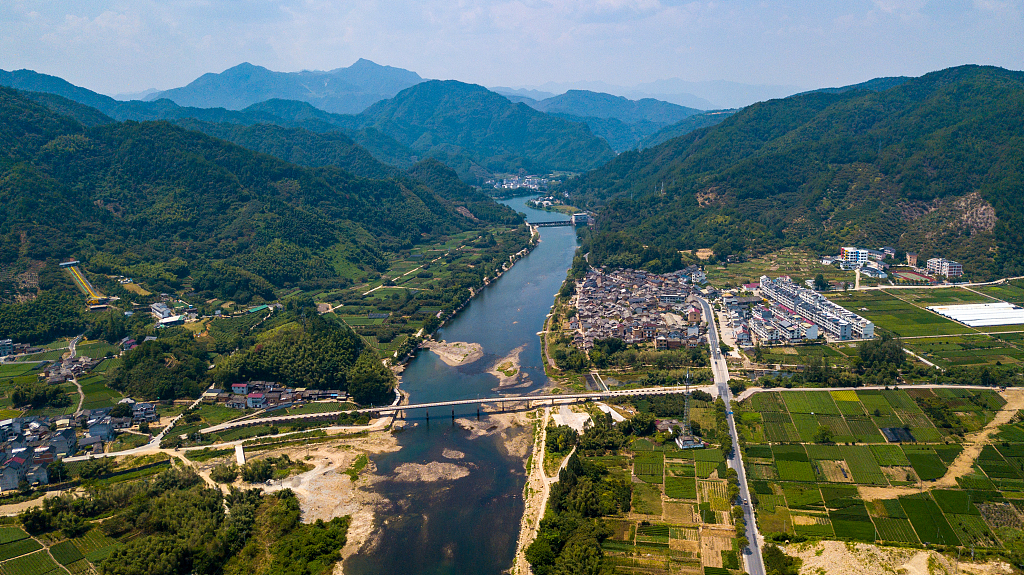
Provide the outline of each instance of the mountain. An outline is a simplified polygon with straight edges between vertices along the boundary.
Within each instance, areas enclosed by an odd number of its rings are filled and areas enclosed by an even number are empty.
[[[516,107],[505,98],[481,87],[457,82],[425,82],[429,87],[421,89],[410,88],[359,115],[334,114],[297,100],[270,99],[241,109],[182,107],[167,99],[123,102],[73,85],[59,78],[25,70],[10,72],[0,70],[0,84],[27,91],[55,94],[96,109],[115,120],[199,120],[189,126],[204,131],[212,124],[269,124],[287,128],[301,128],[315,133],[342,132],[382,162],[406,169],[424,158],[435,158],[454,168],[464,180],[474,182],[491,177],[491,171],[510,172],[523,168],[540,171],[551,169],[582,171],[596,166],[614,156],[607,144],[589,132],[586,126],[535,111],[526,106]],[[310,150],[306,156],[321,155],[318,151]],[[306,141],[319,141],[309,136]]]
[[[594,134],[606,140],[615,151],[619,152],[635,148],[645,139],[664,128],[694,114],[700,114],[700,110],[648,98],[634,101],[620,96],[583,90],[570,90],[563,94],[539,101],[525,101],[532,108],[573,121],[586,123]]]
[[[716,125],[735,113],[738,110],[716,110],[690,116],[674,124],[665,127],[643,139],[639,145],[640,149],[652,147],[677,137],[685,135],[695,130]]]
[[[672,102],[677,102],[673,95],[682,94],[693,95],[710,103],[708,106],[692,106],[704,109],[739,108],[758,102],[787,97],[800,91],[796,86],[764,84],[748,84],[721,80],[697,82],[687,81],[677,78],[670,78],[637,85],[631,92]],[[628,98],[631,94],[625,94]]]
[[[343,114],[358,113],[373,103],[393,96],[402,90],[423,81],[415,72],[388,66],[382,66],[361,58],[349,67],[326,71],[276,72],[244,62],[218,74],[207,73],[185,86],[152,94],[146,99],[153,100],[165,98],[185,107],[214,108],[220,107],[232,110],[239,110],[256,103],[272,99],[296,100],[309,103],[324,111]]]
[[[629,86],[616,85],[598,81],[557,83],[551,82],[542,85],[515,89],[507,88],[495,89],[500,93],[511,92],[519,96],[526,96],[539,101],[545,97],[531,95],[530,91],[560,94],[570,90],[586,90],[614,95],[636,100],[649,98],[697,109],[706,110],[743,107],[757,102],[786,97],[802,91],[797,87],[784,85],[750,84],[726,81],[713,81],[695,82],[674,78],[670,78]]]
[[[760,254],[785,246],[800,246],[821,254],[835,253],[841,245],[894,246],[899,250],[917,252],[922,260],[936,255],[960,261],[971,278],[986,279],[1024,274],[1024,73],[989,67],[965,66],[927,74],[882,91],[851,90],[839,93],[818,92],[755,104],[739,111],[713,127],[698,130],[643,151],[623,153],[604,166],[565,184],[574,205],[599,209],[599,229],[588,242],[591,262],[662,270],[678,264],[678,250],[712,248],[718,257]]]
[[[490,90],[507,97],[515,102],[517,98],[521,100],[526,100],[539,101],[557,96],[555,93],[526,89],[519,89],[504,87],[491,87]]]
[[[883,91],[903,84],[912,79],[911,77],[900,76],[898,77],[882,77],[855,84],[840,87],[824,88],[801,93],[804,94],[813,92],[838,93],[842,93],[854,90]]]
[[[114,99],[122,101],[143,100],[155,94],[158,94],[161,90],[153,88],[136,92],[120,93],[112,95]]]
[[[665,125],[672,124],[702,111],[648,98],[634,101],[620,96],[583,90],[570,90],[563,94],[540,101],[530,107],[549,113],[560,113],[582,117],[614,118],[629,124],[633,124],[645,121]]]
[[[123,122],[87,127],[72,117],[59,114],[21,92],[0,87],[0,140],[10,143],[0,153],[0,204],[0,263],[24,266],[33,261],[74,258],[87,259],[95,272],[136,276],[160,290],[190,285],[195,291],[242,302],[258,296],[270,300],[274,289],[294,285],[339,287],[386,268],[386,253],[487,224],[517,222],[521,218],[455,179],[452,172],[423,167],[434,172],[430,186],[418,177],[360,178],[336,167],[306,168],[165,122]]]
[[[607,143],[591,134],[586,125],[554,117],[532,109],[524,104],[514,104],[504,97],[481,86],[454,81],[432,81],[421,83],[402,91],[392,99],[380,101],[355,117],[361,128],[374,128],[426,156],[442,153],[462,154],[488,170],[509,172],[521,168],[533,172],[556,170],[579,171],[593,168],[612,158],[614,153]]]
[[[247,149],[263,153],[301,166],[314,167],[336,166],[363,177],[378,179],[401,177],[402,170],[379,161],[342,132],[319,133],[299,128],[289,128],[268,124],[243,125],[226,123],[214,123],[188,119],[175,121],[179,126],[231,142]]]

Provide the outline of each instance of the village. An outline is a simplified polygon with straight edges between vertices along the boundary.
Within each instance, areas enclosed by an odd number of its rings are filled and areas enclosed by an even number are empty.
[[[707,324],[700,307],[698,296],[711,296],[714,292],[713,288],[703,288],[698,285],[707,282],[704,273],[696,266],[690,266],[683,270],[667,274],[656,274],[630,269],[607,272],[591,270],[576,285],[576,316],[569,319],[569,329],[574,332],[573,343],[582,350],[592,349],[596,339],[616,338],[629,343],[652,343],[659,349],[695,348],[707,344]]]

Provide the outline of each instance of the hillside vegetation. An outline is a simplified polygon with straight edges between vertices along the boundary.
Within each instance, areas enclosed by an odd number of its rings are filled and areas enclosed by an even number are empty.
[[[178,289],[188,278],[194,291],[244,302],[257,296],[272,300],[274,288],[293,286],[337,286],[386,270],[386,253],[480,226],[481,222],[516,223],[518,216],[457,181],[452,172],[425,167],[442,193],[436,193],[420,179],[405,177],[377,180],[357,177],[337,167],[305,168],[164,122],[125,122],[86,127],[73,118],[55,113],[14,90],[0,88],[0,139],[9,143],[0,159],[0,204],[0,264],[71,258],[89,260],[94,272],[133,275],[164,291]],[[469,207],[469,216],[457,210]]]
[[[100,114],[37,94],[30,97],[50,107],[61,105],[60,114],[69,114],[88,127],[106,122],[105,116],[118,121],[170,120],[218,137],[224,137],[251,149],[284,155],[283,159],[317,167],[339,157],[342,166],[368,176],[376,173],[358,171],[362,163],[351,163],[361,153],[346,151],[348,143],[336,133],[341,132],[381,162],[405,169],[424,158],[434,158],[452,167],[464,181],[477,182],[497,172],[568,170],[579,171],[595,168],[615,156],[608,144],[593,134],[584,123],[563,119],[514,103],[482,87],[454,81],[427,81],[402,91],[392,99],[380,101],[356,116],[323,111],[304,101],[282,99],[267,91],[268,99],[241,109],[183,107],[168,99],[122,102],[71,84],[59,78],[25,70],[10,72],[0,70],[0,84],[22,90],[60,96],[98,110]],[[288,131],[259,130],[258,138],[231,125],[269,124],[294,130]]]
[[[702,114],[699,110],[649,98],[631,100],[620,96],[583,90],[570,90],[563,94],[539,101],[524,101],[532,108],[572,121],[586,123],[594,134],[606,140],[613,149],[619,152],[635,148],[644,140],[663,129],[696,114]]]
[[[589,241],[592,263],[641,267],[659,271],[677,265],[677,249],[712,248],[718,258],[757,254],[796,244],[820,253],[835,253],[840,245],[891,246],[918,253],[920,261],[937,255],[961,261],[970,277],[981,279],[1024,274],[1024,211],[1020,190],[1024,175],[1024,74],[997,68],[965,66],[932,73],[881,91],[851,90],[840,93],[817,92],[756,104],[740,111],[714,127],[702,129],[641,152],[629,152],[566,185],[574,205],[602,208],[598,231]]]

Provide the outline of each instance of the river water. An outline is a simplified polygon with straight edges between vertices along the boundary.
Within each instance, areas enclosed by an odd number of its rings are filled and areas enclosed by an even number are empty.
[[[356,575],[409,575],[500,574],[511,567],[524,506],[522,494],[525,482],[524,459],[506,451],[501,433],[475,434],[455,424],[451,409],[431,414],[428,422],[422,413],[409,415],[409,425],[399,435],[400,450],[374,457],[378,476],[394,477],[396,468],[406,463],[425,464],[436,462],[459,465],[470,472],[464,477],[453,480],[408,482],[388,478],[376,484],[373,489],[389,501],[377,515],[376,545],[345,560],[345,573]],[[412,403],[497,396],[498,379],[487,371],[516,348],[525,346],[519,356],[524,385],[507,391],[508,395],[528,393],[546,385],[539,336],[547,314],[571,264],[577,244],[574,227],[541,228],[541,241],[535,249],[473,299],[436,337],[452,342],[474,342],[482,345],[485,356],[469,365],[450,367],[431,352],[422,350],[402,374],[402,387]],[[564,220],[564,215],[525,207],[526,196],[500,202],[526,214],[529,222]],[[477,419],[476,407],[455,408],[454,418]],[[480,428],[489,428],[488,416],[483,414]],[[531,433],[529,428],[521,428],[517,433]]]

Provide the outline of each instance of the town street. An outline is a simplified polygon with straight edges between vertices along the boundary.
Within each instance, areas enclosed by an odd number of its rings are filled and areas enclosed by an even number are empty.
[[[708,322],[707,332],[714,380],[719,389],[719,395],[724,401],[728,424],[733,443],[733,455],[729,460],[729,464],[737,473],[746,524],[746,535],[750,545],[743,553],[746,570],[750,575],[766,575],[760,549],[760,539],[752,506],[742,461],[742,452],[731,406],[729,383],[730,378],[726,361],[721,352],[713,309],[706,300],[700,299],[704,315]]]

